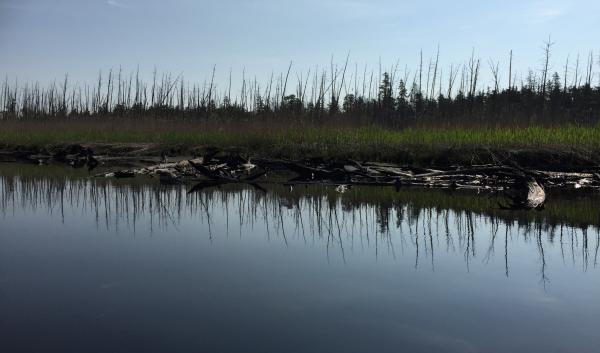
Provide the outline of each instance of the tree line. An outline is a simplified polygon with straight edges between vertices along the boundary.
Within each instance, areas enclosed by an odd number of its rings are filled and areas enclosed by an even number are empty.
[[[215,83],[215,67],[210,79],[201,84],[192,83],[168,73],[158,75],[155,69],[150,83],[140,79],[139,70],[125,75],[122,70],[110,71],[104,77],[101,72],[94,84],[71,85],[67,76],[60,82],[43,87],[39,84],[11,82],[5,78],[0,90],[0,120],[31,120],[110,118],[209,119],[254,119],[269,118],[314,121],[356,121],[399,128],[416,124],[449,125],[457,124],[506,125],[569,124],[596,125],[600,119],[600,84],[594,84],[594,56],[591,52],[586,60],[576,59],[574,66],[567,61],[562,72],[550,71],[551,43],[549,39],[544,46],[543,66],[541,70],[529,70],[526,76],[518,80],[512,66],[512,51],[508,68],[508,85],[501,88],[499,63],[492,60],[488,62],[490,81],[485,85],[481,84],[482,61],[473,54],[463,65],[451,65],[445,73],[439,63],[439,52],[425,64],[421,52],[419,68],[412,72],[406,68],[402,75],[397,64],[387,70],[359,70],[357,64],[353,69],[348,66],[349,56],[343,65],[331,64],[329,69],[296,74],[295,80],[291,80],[292,63],[286,71],[262,84],[255,79],[242,78],[240,93],[232,95],[231,72],[227,85],[219,89]]]

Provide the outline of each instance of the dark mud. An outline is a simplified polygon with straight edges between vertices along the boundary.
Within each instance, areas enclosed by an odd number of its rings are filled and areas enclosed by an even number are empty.
[[[408,166],[427,168],[448,168],[458,166],[470,166],[474,165],[515,163],[524,168],[560,172],[600,172],[600,153],[583,149],[569,148],[496,148],[474,147],[422,146],[406,146],[393,153],[394,157],[385,160],[369,159],[370,162],[385,162]],[[195,146],[172,144],[168,145],[160,144],[120,143],[116,144],[86,143],[80,144],[16,145],[0,144],[0,162],[41,163],[62,163],[83,155],[89,151],[106,166],[117,167],[142,166],[157,162],[166,157],[172,160],[180,160],[195,156],[201,156],[216,149],[212,147]],[[286,156],[275,153],[271,155],[231,147],[218,149],[224,153],[239,154],[255,158],[275,158],[300,160],[295,156]],[[300,159],[333,162],[348,159],[344,156],[330,155],[307,155]]]

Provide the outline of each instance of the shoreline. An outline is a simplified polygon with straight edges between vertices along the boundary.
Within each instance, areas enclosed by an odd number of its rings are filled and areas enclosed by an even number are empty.
[[[88,170],[89,176],[120,179],[141,176],[155,177],[163,184],[174,184],[195,183],[188,192],[196,192],[204,189],[229,184],[246,184],[260,191],[265,191],[259,183],[274,182],[289,186],[308,184],[337,185],[341,194],[353,186],[391,186],[395,188],[416,187],[450,189],[472,189],[478,192],[503,193],[509,202],[498,206],[506,210],[544,209],[547,189],[600,191],[600,168],[594,159],[573,151],[534,149],[521,150],[483,148],[457,149],[442,148],[434,149],[428,146],[397,151],[398,160],[370,161],[358,160],[333,154],[299,159],[286,158],[287,156],[258,154],[234,148],[201,147],[186,145],[142,144],[91,144],[59,144],[40,146],[13,146],[0,151],[0,162],[26,163],[40,165],[59,164]],[[423,153],[424,148],[430,148],[429,153]]]
[[[278,159],[309,163],[316,161],[338,162],[350,160],[364,162],[390,163],[395,165],[422,168],[447,168],[459,166],[513,164],[523,168],[557,172],[586,172],[595,173],[600,172],[600,151],[582,148],[538,147],[526,147],[520,148],[476,146],[412,145],[401,146],[392,151],[388,149],[381,155],[367,151],[350,149],[346,151],[324,151],[311,150],[302,145],[298,145],[295,151],[284,151],[274,148],[270,151],[262,146],[254,148],[246,146],[203,146],[184,143],[68,143],[26,144],[4,143],[0,142],[0,163],[64,163],[80,155],[84,155],[88,150],[106,166],[111,167],[141,166],[158,162],[164,157],[174,161],[205,155],[207,151],[241,155],[251,159]]]
[[[280,182],[260,180],[260,185],[280,199],[283,205],[297,205],[297,200],[302,197],[311,198],[321,195],[329,200],[338,199],[347,207],[364,203],[381,204],[393,207],[399,202],[418,207],[432,207],[455,212],[471,211],[479,215],[484,215],[522,224],[529,220],[537,223],[548,222],[554,227],[558,227],[562,224],[583,228],[600,224],[598,213],[593,211],[595,203],[600,194],[583,189],[568,189],[562,188],[548,190],[548,198],[544,211],[518,211],[504,210],[499,207],[498,202],[507,202],[501,193],[480,192],[470,189],[433,188],[412,186],[403,187],[396,191],[393,186],[385,187],[355,186],[342,193],[335,189],[338,184],[302,184],[292,187],[284,185]],[[46,180],[56,186],[50,189],[57,190],[67,185],[67,180],[74,180],[72,186],[79,190],[86,187],[104,188],[105,184],[131,192],[138,192],[148,187],[163,191],[181,188],[185,194],[194,184],[188,183],[166,186],[159,185],[159,178],[145,177],[120,179],[112,178],[99,178],[91,176],[86,170],[76,169],[63,165],[51,165],[41,166],[19,163],[0,164],[0,178],[7,177],[6,181],[10,183],[24,182],[32,183],[38,180]],[[230,184],[203,190],[207,193],[228,193],[243,190],[251,190],[261,196],[265,193],[247,184]],[[22,180],[13,176],[23,176]],[[8,188],[12,192],[18,189]]]

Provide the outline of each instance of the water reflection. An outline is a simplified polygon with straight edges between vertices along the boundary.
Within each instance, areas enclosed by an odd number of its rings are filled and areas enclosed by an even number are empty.
[[[592,194],[550,195],[545,211],[515,212],[498,210],[496,196],[459,191],[451,192],[417,189],[354,188],[340,195],[331,187],[287,187],[265,184],[265,190],[234,186],[188,194],[185,186],[162,187],[156,180],[107,180],[90,178],[85,171],[47,167],[0,168],[0,343],[11,352],[81,352],[97,350],[111,352],[250,352],[400,352],[506,352],[561,351],[595,352],[600,343],[596,328],[599,309],[600,282],[595,281],[598,255],[598,226],[597,197]]]
[[[594,209],[595,195],[571,195],[567,198],[556,197],[550,200],[545,211],[516,212],[499,210],[494,197],[466,192],[407,189],[397,192],[390,188],[354,188],[343,194],[337,193],[332,187],[316,186],[288,187],[273,185],[265,192],[255,188],[236,186],[206,189],[196,193],[187,193],[189,186],[162,186],[153,181],[143,180],[124,182],[57,175],[33,175],[25,173],[4,173],[0,178],[0,213],[4,219],[14,217],[15,213],[44,214],[60,218],[62,223],[76,222],[81,218],[92,219],[97,229],[134,236],[151,236],[181,232],[182,225],[211,240],[217,237],[257,233],[265,242],[279,242],[284,246],[305,246],[322,248],[328,261],[350,262],[355,253],[369,254],[377,260],[384,256],[394,259],[411,257],[414,268],[437,271],[439,254],[462,259],[466,271],[470,271],[473,263],[484,264],[501,261],[505,277],[511,277],[512,249],[527,247],[527,253],[537,256],[540,283],[545,287],[550,278],[549,257],[559,256],[562,264],[588,271],[597,267],[600,242],[598,215]]]

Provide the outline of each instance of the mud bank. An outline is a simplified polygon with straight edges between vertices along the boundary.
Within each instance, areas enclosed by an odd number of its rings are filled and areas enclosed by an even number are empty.
[[[125,143],[97,143],[30,145],[0,144],[0,162],[41,163],[65,163],[89,153],[93,154],[104,166],[141,166],[160,161],[162,159],[178,160],[195,156],[202,156],[208,152],[219,151],[223,153],[238,154],[254,158],[277,158],[300,161],[319,161],[354,160],[374,162],[384,162],[423,168],[446,168],[460,166],[515,163],[524,168],[568,172],[600,172],[600,151],[592,151],[583,149],[535,148],[507,148],[463,147],[419,145],[407,146],[398,149],[392,153],[385,153],[389,157],[384,158],[355,151],[349,151],[319,154],[301,149],[292,153],[288,152],[257,150],[232,146],[218,148],[210,146],[193,146],[181,144]]]

